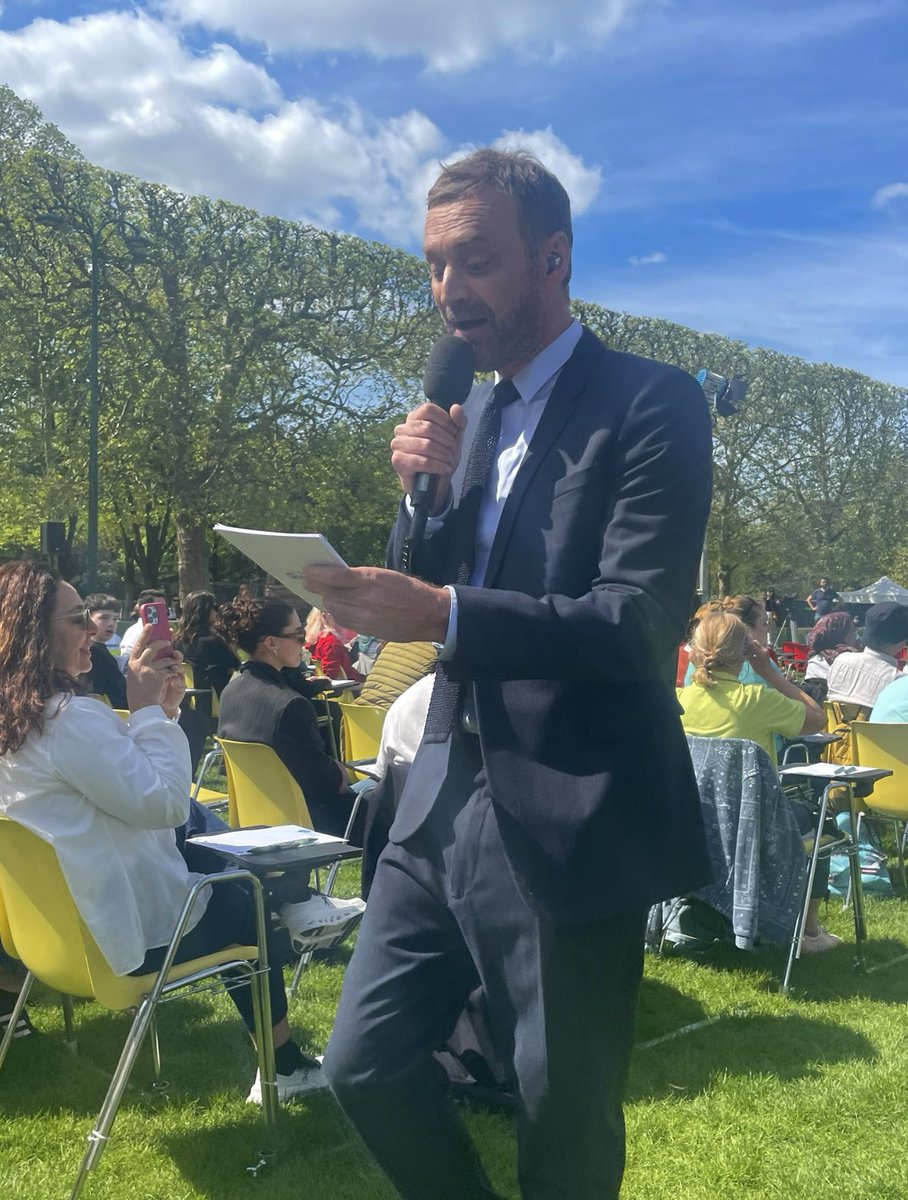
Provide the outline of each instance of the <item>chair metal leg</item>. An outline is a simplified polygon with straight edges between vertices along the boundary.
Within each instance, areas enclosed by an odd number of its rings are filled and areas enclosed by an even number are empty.
[[[901,832],[900,828],[901,822],[896,818],[892,818],[892,823],[894,831],[897,849],[900,875],[903,889],[903,896],[908,890],[908,875],[906,875],[906,867],[904,853],[904,839],[900,836]]]
[[[349,839],[357,816],[362,799],[362,793],[357,793],[350,814],[344,834],[344,840],[349,843]],[[331,895],[334,883],[342,860],[336,860],[330,868],[328,873],[324,895]]]
[[[864,943],[866,939],[866,924],[859,853],[859,842],[857,836],[853,840],[852,851],[849,855],[849,874],[855,933],[855,970],[864,969]],[[853,786],[847,783],[852,830],[857,829],[860,815],[857,811],[857,803]]]
[[[780,989],[781,995],[788,995],[790,980],[795,960],[800,958],[802,939],[815,878],[820,851],[822,834],[825,824],[831,785],[825,788],[822,795],[805,885],[803,902],[796,919],[784,974]]]
[[[88,1136],[88,1143],[77,1178],[70,1194],[70,1200],[76,1200],[81,1193],[89,1171],[95,1167],[109,1138],[109,1134],[118,1110],[137,1057],[153,1017],[157,998],[152,994],[144,999],[138,1008],[106,1096],[93,1129]]]
[[[212,764],[218,759],[223,758],[223,750],[217,747],[207,752],[197,772],[196,777],[191,792],[191,798],[196,799],[209,769]]]
[[[250,966],[250,986],[253,1003],[255,1034],[262,1099],[262,1115],[265,1128],[265,1146],[255,1164],[246,1169],[254,1177],[275,1158],[276,1150],[276,1133],[278,1100],[272,1019],[266,962],[259,961],[257,970]]]
[[[0,1045],[0,1068],[1,1070],[7,1056],[9,1048],[15,1035],[15,1029],[23,1011],[35,979],[34,975],[29,971],[26,975],[10,1016],[8,1025]]]

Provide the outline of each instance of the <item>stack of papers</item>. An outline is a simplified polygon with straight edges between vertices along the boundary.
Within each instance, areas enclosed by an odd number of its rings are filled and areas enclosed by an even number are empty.
[[[187,840],[194,844],[217,850],[225,850],[235,855],[271,854],[280,851],[310,847],[320,852],[328,848],[346,846],[346,842],[341,838],[296,825],[283,825],[256,829],[226,831],[222,833],[197,835]]]
[[[308,565],[346,565],[343,559],[322,535],[313,533],[301,534],[253,530],[219,524],[214,525],[214,530],[272,576],[311,605],[318,607],[322,604],[321,596],[308,590],[303,584],[303,572]]]

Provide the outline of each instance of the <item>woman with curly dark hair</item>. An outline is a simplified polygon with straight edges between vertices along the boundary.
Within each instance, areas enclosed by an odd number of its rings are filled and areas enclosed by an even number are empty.
[[[345,770],[326,750],[300,666],[305,633],[298,612],[283,599],[238,599],[222,608],[220,617],[225,636],[250,656],[221,694],[218,736],[231,740],[260,743],[272,747],[301,787],[314,827],[321,832],[344,836],[355,798],[349,789]],[[340,901],[315,893],[305,903],[295,906],[293,940],[323,932],[326,938],[337,936],[337,927],[358,921],[363,908],[362,901]],[[358,828],[350,834],[355,844],[361,844]]]
[[[219,697],[234,671],[240,666],[240,660],[221,635],[218,620],[218,608],[214,595],[206,590],[189,593],[183,604],[182,617],[177,633],[175,643],[192,667],[196,689],[211,689]]]
[[[97,629],[75,589],[38,564],[15,562],[0,567],[0,811],[53,845],[77,908],[111,969],[118,975],[151,973],[159,968],[191,886],[197,879],[178,849],[175,830],[187,823],[191,774],[187,741],[176,720],[185,685],[179,653],[162,656],[151,626],[143,630],[132,649],[127,672],[128,722],[96,699],[81,694],[77,679],[90,668],[90,646]],[[251,899],[242,886],[223,886],[199,897],[176,961],[205,955],[235,942],[255,942],[255,918]],[[269,978],[280,1097],[321,1087],[319,1062],[305,1058],[290,1038],[281,968],[274,961]],[[251,995],[247,986],[230,992],[250,1032],[254,1027]],[[260,1102],[258,1079],[249,1097]]]

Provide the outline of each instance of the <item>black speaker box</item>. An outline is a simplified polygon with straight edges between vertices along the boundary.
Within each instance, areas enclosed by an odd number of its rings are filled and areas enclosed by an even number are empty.
[[[66,533],[66,527],[63,522],[51,521],[41,522],[40,531],[40,548],[42,553],[48,555],[58,555],[66,552],[67,548]]]

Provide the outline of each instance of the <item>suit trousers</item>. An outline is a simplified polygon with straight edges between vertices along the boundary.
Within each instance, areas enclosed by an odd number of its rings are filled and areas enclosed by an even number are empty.
[[[487,1200],[495,1196],[451,1098],[443,1073],[432,1054],[449,1036],[470,992],[481,982],[487,999],[489,1027],[500,1059],[509,1069],[516,1100],[519,1179],[523,1200],[610,1200],[618,1195],[624,1164],[624,1126],[621,1101],[633,1039],[636,999],[642,973],[643,913],[562,926],[533,915],[513,883],[485,779],[477,737],[457,732],[453,737],[447,774],[425,824],[402,844],[388,844],[380,859],[355,952],[347,971],[337,1018],[325,1058],[325,1070],[334,1095],[404,1200]],[[552,803],[571,803],[566,796],[552,798]]]

